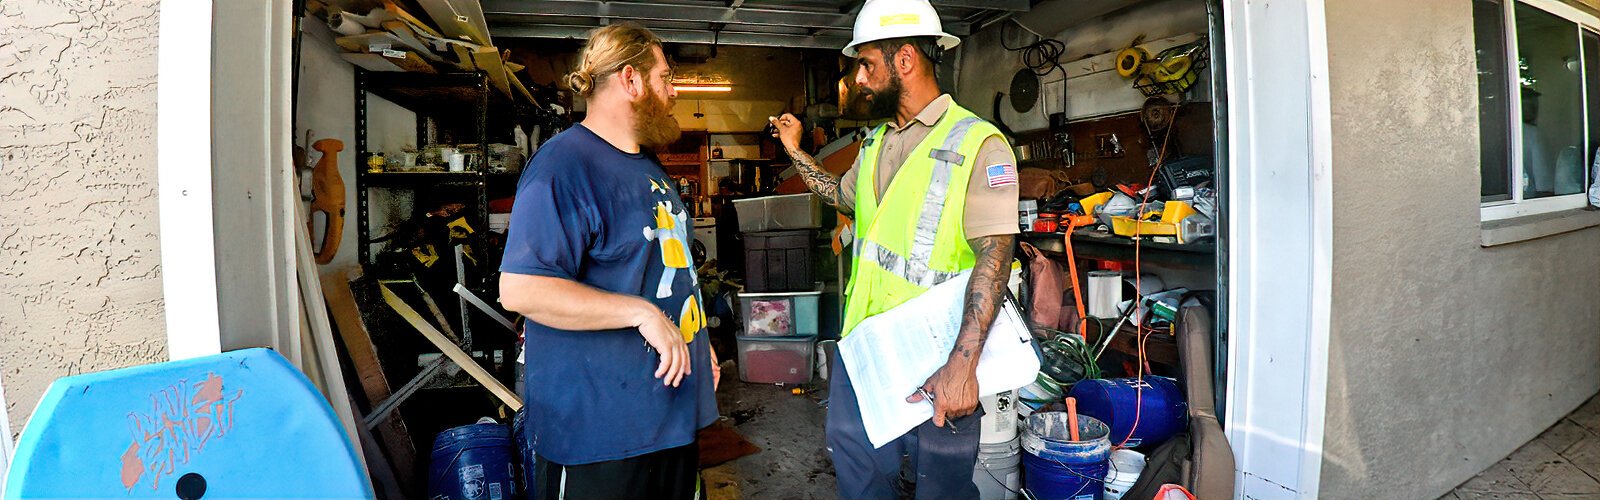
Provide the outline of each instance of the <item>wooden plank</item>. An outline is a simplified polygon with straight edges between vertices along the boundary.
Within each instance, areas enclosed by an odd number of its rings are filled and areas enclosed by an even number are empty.
[[[507,77],[512,85],[517,91],[517,93],[525,98],[529,104],[537,105],[538,104],[531,92],[514,74],[507,74]]]
[[[472,377],[508,406],[513,411],[521,410],[523,404],[520,398],[496,379],[476,362],[471,356],[452,343],[440,332],[425,320],[411,307],[386,286],[379,284],[380,290],[386,303],[445,355],[462,368]]]
[[[458,66],[462,66],[465,71],[481,70],[486,72],[492,86],[508,98],[512,98],[510,81],[505,71],[500,53],[493,47],[472,46],[468,44],[461,43],[450,45],[459,60]]]
[[[492,86],[499,90],[505,97],[512,98],[510,80],[504,68],[504,61],[499,51],[493,47],[480,47],[469,52],[470,58],[475,68],[486,72]]]
[[[479,0],[416,0],[425,12],[435,21],[440,31],[451,38],[468,41],[477,44],[487,46],[493,45]]]
[[[398,476],[408,478],[413,475],[410,470],[384,467],[372,468],[370,475],[377,498],[387,500],[401,500],[407,498],[404,492],[410,490],[409,486],[404,488],[397,481],[397,472],[402,471]],[[358,432],[367,463],[384,463],[385,456],[377,450],[381,448],[368,428],[360,427]]]
[[[435,38],[443,37],[443,35],[425,22],[409,13],[409,12],[399,6],[392,0],[384,0],[384,7],[387,12],[392,15],[408,24],[420,34],[429,35]]]
[[[349,393],[345,385],[332,334],[332,327],[323,296],[319,275],[311,247],[309,232],[304,224],[296,224],[296,253],[295,257],[301,302],[309,321],[309,331],[312,342],[310,352],[316,353],[315,360],[306,360],[316,364],[324,381],[323,389],[334,411],[345,428],[352,446],[356,446],[357,456],[361,456],[359,440],[353,408],[349,404]],[[299,203],[294,203],[296,220],[306,221],[305,207]],[[368,466],[363,459],[362,463],[364,470]]]
[[[427,291],[423,288],[419,282],[413,280],[411,283],[416,287],[427,308],[437,322],[439,329],[449,338],[454,342],[460,342],[461,336],[457,334],[451,326],[446,317],[435,301]]]
[[[385,376],[379,356],[362,318],[346,272],[341,270],[322,274],[321,279],[327,304],[349,358],[354,366],[369,408],[375,408],[391,396],[391,388]],[[415,488],[412,472],[415,468],[416,451],[409,431],[401,418],[385,419],[376,429],[391,464],[406,484],[407,491]]]
[[[372,53],[342,53],[341,55],[345,60],[370,71],[397,72],[405,71],[432,74],[438,72],[419,56],[410,52],[404,52],[406,57],[402,59],[392,58]]]

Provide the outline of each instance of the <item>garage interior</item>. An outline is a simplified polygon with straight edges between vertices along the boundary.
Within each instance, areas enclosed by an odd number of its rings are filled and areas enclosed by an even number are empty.
[[[496,306],[499,262],[519,175],[541,143],[583,119],[585,105],[560,85],[590,29],[618,22],[640,23],[664,39],[679,93],[673,113],[684,132],[680,141],[655,153],[694,219],[692,252],[706,308],[708,331],[724,370],[717,396],[722,419],[701,434],[703,478],[708,498],[835,498],[834,472],[822,435],[829,399],[826,367],[840,337],[844,288],[850,274],[849,220],[809,195],[779,143],[765,129],[768,117],[790,112],[806,121],[805,148],[837,175],[851,167],[866,129],[884,121],[864,115],[852,89],[853,60],[841,56],[864,0],[659,0],[644,2],[573,0],[300,0],[294,86],[296,166],[342,374],[314,381],[349,386],[352,413],[363,431],[363,452],[379,498],[451,498],[430,455],[443,431],[480,422],[520,430],[519,317]],[[944,30],[963,39],[938,68],[941,87],[959,104],[1001,127],[1014,149],[1022,198],[1014,294],[1032,328],[1043,366],[1037,383],[984,399],[986,413],[1009,428],[984,437],[999,450],[973,474],[986,498],[1026,498],[1027,472],[1013,460],[1029,414],[1062,410],[1062,398],[1093,381],[1135,380],[1132,407],[1142,410],[1153,389],[1175,396],[1171,428],[1139,441],[1107,417],[1115,443],[1149,457],[1168,440],[1194,440],[1189,453],[1218,455],[1220,432],[1227,375],[1226,141],[1219,3],[1211,0],[936,0]],[[1225,440],[1226,478],[1187,473],[1180,483],[1194,493],[1234,479]]]

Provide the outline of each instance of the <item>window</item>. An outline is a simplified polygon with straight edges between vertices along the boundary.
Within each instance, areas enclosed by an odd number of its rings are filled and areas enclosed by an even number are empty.
[[[1589,182],[1587,166],[1595,161],[1600,121],[1600,20],[1555,0],[1473,0],[1474,30],[1479,96],[1480,154],[1482,218],[1499,219],[1580,207],[1585,204],[1584,191]]]

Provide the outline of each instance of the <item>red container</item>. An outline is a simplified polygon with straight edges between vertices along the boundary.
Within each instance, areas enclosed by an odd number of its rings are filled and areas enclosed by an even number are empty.
[[[1054,233],[1059,231],[1059,214],[1051,213],[1040,213],[1034,224],[1033,231],[1040,233]]]
[[[750,383],[801,384],[809,382],[812,378],[816,335],[805,336],[759,337],[737,336],[739,376],[742,381]]]

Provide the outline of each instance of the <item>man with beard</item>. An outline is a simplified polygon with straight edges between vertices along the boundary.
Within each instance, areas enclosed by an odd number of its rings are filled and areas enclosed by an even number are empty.
[[[696,432],[718,418],[713,392],[719,373],[705,333],[701,297],[689,256],[689,216],[670,178],[648,150],[669,144],[681,134],[671,112],[676,95],[660,40],[643,27],[624,23],[600,28],[591,33],[576,68],[565,80],[575,95],[588,101],[586,120],[546,142],[528,164],[520,180],[507,236],[500,286],[502,305],[529,318],[526,329],[526,435],[537,457],[529,487],[531,499],[696,498],[700,489]]]
[[[852,168],[841,179],[822,169],[816,160],[799,148],[801,124],[792,114],[771,119],[779,137],[808,186],[825,201],[855,216],[853,271],[846,296],[844,336],[865,318],[891,309],[961,272],[971,270],[958,339],[945,364],[914,394],[906,395],[906,402],[934,405],[933,418],[880,449],[868,442],[856,396],[844,363],[835,356],[826,437],[832,455],[841,499],[903,497],[902,461],[908,462],[916,499],[979,497],[972,477],[980,436],[976,369],[978,357],[1004,296],[1017,232],[1018,185],[1014,157],[999,130],[959,105],[940,90],[934,73],[942,52],[960,41],[943,32],[937,14],[926,0],[875,0],[866,2],[856,20],[853,40],[843,51],[859,63],[854,79],[874,116],[891,120],[871,130]]]

